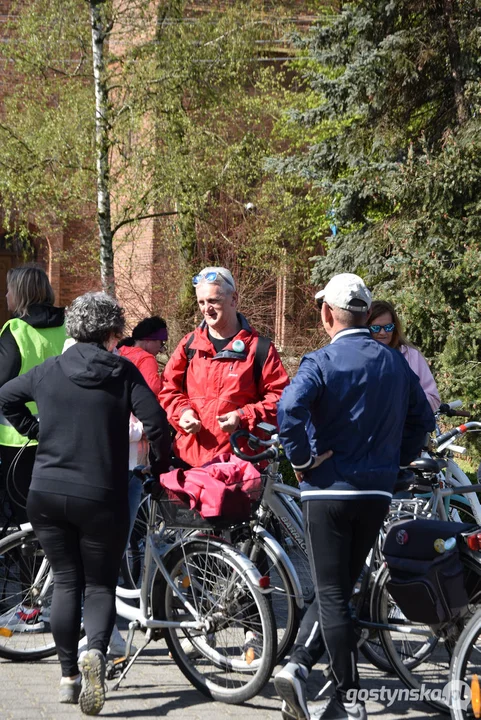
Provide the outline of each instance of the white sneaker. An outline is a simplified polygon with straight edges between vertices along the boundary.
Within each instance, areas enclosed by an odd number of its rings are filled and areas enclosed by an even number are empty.
[[[107,654],[116,657],[124,657],[126,653],[126,642],[122,636],[117,626],[115,624],[111,635],[110,642],[108,649]],[[138,650],[132,643],[130,650],[130,654],[133,655]]]
[[[243,650],[242,658],[249,666],[255,659],[259,659],[262,655],[263,649],[262,637],[255,632],[248,630],[245,635],[245,640]]]
[[[41,608],[34,608],[20,604],[0,616],[0,629],[12,631],[12,633],[31,632],[38,632],[44,629],[45,625],[41,618]]]

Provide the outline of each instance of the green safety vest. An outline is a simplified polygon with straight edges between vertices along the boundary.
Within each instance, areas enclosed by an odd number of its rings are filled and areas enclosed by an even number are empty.
[[[6,323],[1,330],[0,335],[9,328],[18,346],[21,358],[21,366],[19,375],[24,374],[50,357],[61,354],[66,337],[64,325],[51,328],[35,328],[19,318],[14,318]],[[30,440],[16,431],[6,418],[0,412],[0,445],[15,447],[21,447],[28,442],[32,445],[37,444],[37,441]],[[39,410],[34,402],[27,402],[27,407],[36,417]]]

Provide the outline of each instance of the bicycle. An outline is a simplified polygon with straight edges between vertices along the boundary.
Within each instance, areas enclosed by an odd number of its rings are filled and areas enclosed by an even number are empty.
[[[163,491],[158,481],[151,478],[144,484],[153,501],[150,505],[141,589],[117,588],[117,612],[129,621],[126,656],[113,663],[109,670],[110,679],[121,669],[121,675],[114,687],[117,688],[140,654],[152,640],[164,637],[173,659],[190,682],[207,697],[229,703],[241,703],[255,696],[269,679],[276,658],[276,635],[272,609],[267,599],[269,579],[263,578],[249,559],[225,541],[208,534],[218,530],[218,526],[204,521],[198,514],[172,502]],[[52,588],[52,574],[32,528],[27,526],[0,543],[0,582],[2,586],[2,608],[10,612],[20,604],[29,602],[39,621],[34,632],[16,633],[0,625],[0,656],[13,660],[34,660],[53,655],[55,651],[49,625],[49,605]],[[38,569],[28,589],[19,581],[17,561],[26,547],[30,557],[36,556]],[[175,542],[163,542],[164,528],[176,526],[183,528],[192,526],[206,530],[206,536],[190,535],[178,537]],[[133,638],[137,629],[145,633],[144,644],[129,658]],[[164,521],[159,524],[158,507]],[[128,603],[135,599],[137,607]],[[30,643],[25,646],[25,635]]]
[[[276,427],[263,423],[257,427],[270,437],[266,440],[262,440],[245,430],[237,430],[231,437],[231,446],[235,454],[242,459],[257,463],[269,459],[269,463],[263,471],[265,481],[263,494],[259,508],[241,545],[242,551],[265,570],[264,562],[266,554],[272,563],[267,571],[271,576],[275,572],[275,578],[271,583],[273,587],[272,601],[276,603],[275,614],[278,630],[278,663],[288,653],[296,638],[303,608],[298,585],[292,571],[301,575],[302,598],[306,604],[314,600],[314,590],[305,541],[302,512],[300,508],[300,489],[285,484],[279,471],[279,440]],[[377,570],[380,566],[380,536],[379,541],[367,559],[361,581],[354,592],[352,601],[359,615],[370,617],[371,594]],[[393,669],[384,654],[374,628],[365,624],[359,631],[360,637],[359,646],[366,659],[379,669],[390,673]],[[239,449],[238,442],[239,437],[247,438],[251,449],[264,448],[260,454],[247,455]],[[274,551],[273,540],[278,542],[284,552]],[[408,486],[403,479],[395,490],[401,490]],[[400,516],[401,510],[397,507],[396,518]],[[293,563],[289,562],[294,553]]]
[[[390,579],[389,569],[385,566],[377,577],[372,604],[373,620],[380,625],[379,635],[384,652],[396,673],[408,688],[419,691],[425,686],[436,691],[437,697],[424,700],[431,706],[443,712],[449,712],[441,691],[449,680],[448,671],[452,653],[465,623],[481,598],[481,555],[472,552],[467,539],[474,533],[476,536],[476,525],[464,524],[465,532],[459,535],[458,545],[464,570],[465,584],[469,599],[468,611],[463,617],[434,626],[411,622],[396,607],[392,600],[387,585]],[[441,458],[437,461],[433,459],[421,459],[412,464],[421,475],[420,482],[412,484],[412,493],[430,490],[431,495],[424,510],[433,523],[438,519],[449,520],[449,510],[445,505],[445,498],[481,491],[481,485],[458,486],[451,488],[442,486],[439,475],[445,461]],[[440,446],[458,433],[449,431],[436,439]]]

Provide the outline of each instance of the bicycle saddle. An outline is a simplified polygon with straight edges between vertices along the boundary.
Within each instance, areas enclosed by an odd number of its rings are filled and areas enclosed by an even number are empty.
[[[429,458],[419,458],[410,463],[409,468],[420,471],[424,473],[429,473],[438,474],[447,464],[447,462],[441,458],[437,459],[428,457]]]

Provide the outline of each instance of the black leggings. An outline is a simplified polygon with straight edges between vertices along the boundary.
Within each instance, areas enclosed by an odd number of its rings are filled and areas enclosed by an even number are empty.
[[[115,621],[115,593],[121,560],[127,540],[129,527],[129,513],[127,499],[114,505],[86,499],[30,490],[28,497],[27,510],[30,521],[51,565],[54,575],[54,586],[50,618],[51,627],[64,677],[78,675],[77,653],[82,615],[82,596],[84,596],[83,618],[89,649],[97,649],[106,654],[110,637]]]
[[[310,670],[327,650],[330,666],[334,676],[337,697],[343,701],[349,689],[359,689],[359,678],[357,670],[357,639],[351,617],[349,604],[353,587],[361,572],[366,558],[375,541],[389,506],[389,499],[377,496],[353,500],[310,500],[303,503],[303,511],[307,546],[311,570],[315,585],[316,597],[303,618],[290,661],[305,665]]]

